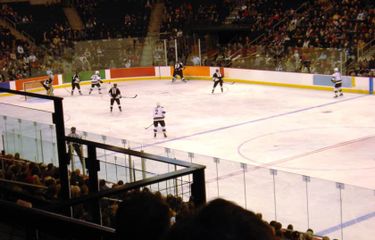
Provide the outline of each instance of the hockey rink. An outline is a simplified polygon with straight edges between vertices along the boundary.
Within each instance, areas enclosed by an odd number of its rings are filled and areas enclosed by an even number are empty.
[[[144,151],[157,147],[162,147],[253,165],[249,171],[254,171],[258,168],[270,168],[279,170],[279,176],[286,172],[345,184],[346,189],[350,189],[352,185],[366,192],[360,199],[351,201],[344,206],[355,210],[344,217],[345,239],[365,239],[358,237],[358,231],[365,236],[375,235],[375,116],[373,112],[375,105],[375,97],[371,95],[345,93],[343,97],[333,99],[333,92],[254,85],[237,83],[233,84],[225,83],[223,94],[218,86],[212,95],[212,82],[195,80],[184,83],[178,80],[174,84],[166,80],[153,80],[151,81],[138,81],[118,82],[122,96],[132,97],[137,94],[137,98],[121,98],[122,112],[114,104],[114,112],[110,112],[108,91],[111,84],[104,83],[101,95],[96,89],[88,96],[89,85],[82,85],[83,97],[76,92],[74,96],[70,96],[70,87],[55,89],[55,95],[64,97],[65,124],[67,128],[75,126],[79,132],[85,131],[121,139],[142,143]],[[153,135],[153,127],[146,129],[152,122],[153,109],[158,102],[166,109],[166,126],[168,138],[164,138],[160,130],[156,139]],[[35,99],[26,100],[19,96],[0,98],[0,103],[7,103],[52,112],[52,105],[43,100]],[[326,234],[332,238],[341,238],[340,231],[336,229],[340,223],[335,216],[323,229],[314,228],[315,233]],[[327,206],[322,206],[313,214],[324,214],[319,219],[324,221],[338,211]],[[297,214],[298,206],[293,205],[293,200],[289,200],[290,209],[285,209],[285,219],[290,215]],[[5,108],[0,112],[18,116],[28,117],[23,114],[7,112]],[[211,158],[207,157],[207,166],[215,166]],[[231,183],[233,188],[237,183],[235,176]],[[207,188],[208,193],[216,192]],[[230,175],[226,181],[231,181]],[[302,191],[301,198],[305,197]]]

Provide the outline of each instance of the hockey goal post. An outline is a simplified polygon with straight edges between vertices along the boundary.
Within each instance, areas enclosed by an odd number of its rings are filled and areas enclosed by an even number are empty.
[[[43,83],[42,85],[43,80],[34,80],[32,81],[28,81],[23,83],[23,90],[26,92],[34,92],[43,90]],[[31,98],[25,95],[25,100],[27,100],[27,98]]]

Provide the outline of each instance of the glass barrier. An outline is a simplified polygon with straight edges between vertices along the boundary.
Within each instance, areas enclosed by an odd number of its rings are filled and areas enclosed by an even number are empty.
[[[70,51],[66,51],[62,60],[56,61],[55,68],[59,69],[60,72],[69,73],[76,71],[88,71],[112,68],[121,68],[139,66],[140,64],[140,55],[141,57],[144,43],[144,39],[132,38],[121,38],[117,39],[113,39],[95,40],[74,42],[73,46]]]
[[[48,100],[42,99],[38,99],[34,98],[30,100],[25,100],[25,96],[16,95],[18,96],[14,96],[5,98],[1,98],[0,107],[1,110],[0,115],[5,116],[16,118],[24,120],[33,121],[49,124],[52,124],[52,111],[48,111],[40,109],[32,108],[41,103],[45,104],[53,110],[53,102]],[[6,102],[8,100],[12,102],[17,102],[18,105],[11,104]]]
[[[261,213],[266,221],[276,220],[286,224],[293,224],[296,229],[303,230],[311,228],[320,235],[327,235],[332,238],[349,239],[353,236],[359,237],[362,229],[368,228],[374,224],[375,195],[374,190],[362,188],[334,182],[251,165],[244,163],[232,161],[156,146],[150,146],[122,139],[118,139],[87,132],[78,132],[85,139],[146,152],[179,160],[205,165],[206,192],[208,201],[220,197],[233,201],[247,209]],[[0,117],[5,148],[7,152],[16,151],[20,153],[21,157],[40,162],[57,164],[54,130],[53,125],[44,124],[8,117]],[[99,179],[103,179],[115,186],[121,179],[124,183],[137,181],[153,176],[178,170],[181,168],[173,165],[112,152],[107,150],[97,149],[97,157],[100,163]],[[189,201],[191,177],[190,175],[149,186],[151,191],[158,191],[165,195],[171,194],[182,197],[185,201]],[[76,155],[71,165],[72,171],[78,168],[85,169]],[[84,156],[87,156],[87,150],[83,148]]]
[[[287,47],[282,46],[266,47],[259,45],[248,45],[238,42],[230,43],[224,46],[217,44],[212,44],[213,40],[209,38],[204,38],[200,40],[202,65],[230,67],[239,68],[277,71],[331,74],[334,67],[340,67],[344,72],[346,58],[346,54],[344,50],[334,49]],[[187,64],[195,64],[192,60],[198,55],[195,50]],[[194,46],[198,46],[195,42]]]
[[[144,66],[173,66],[177,58],[186,65],[220,66],[225,67],[279,71],[312,73],[327,74],[331,74],[334,67],[340,67],[341,71],[345,73],[346,63],[348,58],[348,54],[345,50],[333,49],[313,48],[291,47],[280,45],[269,47],[265,47],[261,45],[249,45],[249,43],[237,41],[231,42],[227,44],[221,44],[218,38],[212,35],[167,37],[155,35],[157,36],[142,38],[126,38],[95,40],[74,42],[73,47],[65,50],[62,58],[58,61],[51,59],[48,61],[54,61],[53,68],[57,72],[68,74],[77,71],[81,72],[85,77],[86,72],[96,70],[114,68],[124,68]]]
[[[1,144],[6,153],[12,154],[19,153],[21,159],[25,159],[39,163],[46,163],[44,164],[52,163],[57,166],[58,163],[55,126],[51,124],[41,123],[33,121],[23,120],[23,119],[0,115],[0,130],[2,138]]]
[[[211,157],[153,145],[149,146],[122,139],[107,137],[104,142],[118,146],[123,146],[137,150],[142,150],[149,153],[198,164],[205,165],[206,191],[208,201],[220,197],[233,201],[242,206],[257,213],[261,213],[266,221],[276,220],[285,224],[293,224],[295,228],[302,231],[312,228],[320,235],[327,235],[333,238],[344,239],[343,235],[348,240],[352,236],[360,234],[359,229],[368,227],[374,223],[375,195],[374,190],[366,189],[334,182],[262,167]],[[143,161],[134,157],[130,159],[126,156],[118,156],[108,152],[100,157],[101,163],[100,177],[110,182],[138,180],[143,178],[176,170],[176,167],[147,160]],[[160,191],[164,194],[178,194],[187,198],[191,187],[187,183],[191,181],[190,176],[186,176],[182,179],[167,181],[163,184],[152,185],[152,190]],[[86,138],[90,140],[99,139],[103,140],[102,136],[87,132]]]

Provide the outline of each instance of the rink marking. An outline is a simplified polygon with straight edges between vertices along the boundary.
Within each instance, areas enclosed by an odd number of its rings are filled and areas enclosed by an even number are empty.
[[[347,221],[342,223],[343,224],[338,224],[336,225],[320,231],[316,233],[316,235],[323,236],[330,234],[337,231],[351,226],[368,220],[374,217],[375,217],[375,211],[358,217]]]
[[[241,126],[249,124],[263,121],[276,118],[294,114],[310,110],[328,106],[349,101],[368,96],[369,95],[362,95],[354,97],[342,99],[337,101],[326,103],[314,106],[304,108],[295,110],[288,112],[281,113],[257,119],[247,121],[231,125],[213,129],[203,131],[191,134],[162,141],[160,141],[153,143],[143,145],[144,148],[161,144],[180,140],[205,134],[211,133]]]
[[[263,135],[257,136],[243,142],[238,146],[237,151],[240,156],[249,161],[255,164],[257,164],[255,168],[266,168],[276,166],[280,164],[301,158],[328,150],[337,148],[367,140],[375,138],[375,135],[365,136],[358,138],[352,139],[342,142],[337,143],[332,145],[328,145],[302,153],[283,158],[273,161],[266,163],[250,158],[242,152],[241,148],[246,144],[254,140],[265,137],[270,136],[281,133],[288,133],[301,130],[310,130],[313,128],[302,128],[298,129],[292,129],[276,132],[268,133]],[[311,170],[316,171],[343,171],[362,170],[366,169],[366,170],[375,168],[375,167],[357,168],[350,167],[350,168],[321,169],[313,168],[306,168],[288,167],[282,166],[283,169]],[[325,127],[323,128],[315,128],[318,129],[328,129]],[[366,127],[369,128],[374,128],[372,127]],[[353,127],[348,127],[351,128]]]

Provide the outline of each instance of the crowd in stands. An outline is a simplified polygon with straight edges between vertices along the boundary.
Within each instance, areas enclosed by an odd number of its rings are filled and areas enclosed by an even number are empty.
[[[200,25],[207,26],[217,26],[223,23],[226,17],[228,16],[234,5],[234,1],[230,0],[211,1],[194,1],[180,0],[176,1],[170,0],[165,0],[165,11],[160,28],[160,32],[168,37],[177,37],[182,36],[184,30],[186,26],[196,26]]]
[[[158,192],[151,192],[148,188],[144,187],[101,200],[102,218],[103,225],[116,228],[117,239],[137,238],[141,240],[145,239],[189,240],[210,239],[226,240],[235,239],[289,240],[329,240],[328,236],[323,238],[315,236],[313,230],[309,229],[304,233],[294,230],[292,225],[288,225],[285,230],[280,222],[274,221],[267,222],[262,218],[262,214],[246,210],[234,203],[223,199],[216,199],[203,206],[196,207],[191,198],[187,201],[183,201],[182,197],[169,194],[165,196]],[[10,184],[12,190],[18,192],[26,192],[42,199],[58,201],[61,186],[59,175],[59,169],[52,164],[36,163],[20,159],[19,154],[11,155],[3,153],[0,156],[0,188]],[[69,178],[72,198],[78,198],[89,194],[88,176],[82,175],[79,169],[70,173]],[[87,221],[91,221],[90,204],[83,203],[73,206],[74,217]],[[123,186],[125,182],[121,181],[109,184],[104,180],[100,180],[99,191],[103,191]],[[33,207],[32,203],[18,198],[18,203],[28,207]],[[34,188],[25,187],[15,182],[27,183]],[[11,183],[2,181],[2,179],[15,181]]]
[[[35,47],[31,45],[27,42],[19,39],[15,39],[15,38],[7,28],[0,27],[0,82],[5,81],[11,79],[17,79],[24,78],[31,75],[32,69],[40,67],[40,61],[39,59],[43,56],[39,50]]]
[[[194,46],[189,39],[189,30],[205,26],[218,27],[228,23],[227,18],[234,13],[234,18],[229,24],[235,26],[246,27],[246,31],[229,33],[230,40],[220,40],[221,33],[218,33],[219,39],[214,45],[202,44],[205,57],[200,62],[206,65],[228,66],[274,70],[330,74],[333,68],[342,65],[347,75],[374,76],[374,57],[356,57],[357,52],[363,52],[374,44],[375,11],[370,1],[327,0],[311,1],[300,0],[291,2],[264,0],[229,0],[211,1],[164,0],[165,9],[160,28],[161,37],[173,42],[167,46],[168,65],[173,63],[175,53],[173,39],[178,38],[178,54],[183,62],[189,64],[187,60],[192,54]],[[85,68],[87,50],[75,49],[75,42],[86,40],[145,37],[152,7],[154,0],[99,1],[89,0],[77,1],[69,1],[77,11],[83,22],[83,30],[72,30],[64,14],[62,5],[58,3],[34,6],[27,3],[1,3],[0,18],[9,19],[20,30],[28,33],[35,39],[35,43],[16,40],[5,27],[0,29],[1,40],[0,59],[0,81],[22,78],[42,73],[47,69],[52,69],[56,72],[63,72],[69,70],[78,63],[82,70],[93,70]],[[136,66],[139,62],[140,52],[129,45],[124,53],[119,55],[113,54],[99,64],[96,59],[88,59],[88,62],[96,62],[90,67],[123,67]],[[108,53],[102,48],[97,48],[98,59]],[[153,63],[164,63],[160,56]],[[162,56],[161,51],[156,48],[156,54]],[[95,51],[90,53],[94,57]]]
[[[11,21],[15,24],[26,23],[34,22],[33,21],[33,17],[31,14],[27,14],[21,15],[13,9],[13,8],[6,4],[2,4],[1,7],[0,16],[8,18]]]
[[[347,69],[347,74],[353,74],[364,76],[374,75],[372,58],[357,59],[357,64],[352,63],[357,57],[357,49],[361,50],[367,44],[375,39],[374,27],[375,21],[375,10],[368,1],[311,1],[307,2],[301,1],[296,2],[292,5],[283,1],[275,1],[270,2],[265,1],[237,1],[238,13],[232,24],[249,26],[250,30],[245,33],[236,34],[229,43],[224,42],[217,46],[218,51],[212,64],[222,64],[222,59],[232,59],[238,55],[239,60],[230,62],[238,67],[251,67],[256,68],[266,66],[270,70],[277,70],[307,72],[315,72],[327,74],[331,72],[334,66],[338,66],[342,58],[344,69]],[[295,58],[296,53],[300,57],[296,62]],[[273,6],[271,12],[267,6]]]
[[[85,28],[81,32],[81,40],[94,39],[122,38],[133,37],[144,37],[146,36],[148,24],[152,6],[150,0],[141,0],[137,1],[133,0],[119,1],[103,1],[86,0],[82,1],[73,1],[73,5],[78,10]]]
[[[32,36],[36,42],[31,44],[15,39],[8,29],[0,29],[2,47],[0,50],[0,81],[19,79],[34,75],[43,75],[47,69],[52,69],[56,72],[62,73],[67,70],[91,70],[91,68],[72,69],[75,63],[79,63],[86,62],[87,56],[82,54],[80,49],[76,50],[73,41],[78,41],[96,39],[107,39],[128,37],[131,43],[133,40],[132,36],[145,36],[151,9],[150,1],[113,1],[111,5],[107,6],[108,2],[87,0],[85,1],[73,1],[72,5],[81,10],[82,18],[85,27],[81,30],[73,30],[68,23],[63,13],[62,5],[56,3],[52,3],[48,5],[36,6],[32,6],[28,3],[1,4],[1,8],[5,11],[0,12],[0,17],[5,17],[13,22],[18,30],[25,32]],[[138,63],[140,54],[136,49],[130,47],[136,45],[132,43],[125,48],[124,54],[111,54],[107,63],[101,62],[97,64],[92,64],[92,67],[104,68],[115,65],[115,67],[129,67]],[[134,9],[140,9],[144,12],[143,16],[131,14],[133,12],[141,12]],[[100,49],[95,49],[90,53],[95,57],[95,51],[101,52]],[[114,9],[122,14],[118,15],[110,12]],[[98,57],[106,55],[106,48]],[[96,59],[88,59],[90,62],[97,63]],[[131,4],[132,8],[125,8]],[[19,54],[19,48],[23,53]],[[114,16],[118,16],[117,18],[113,19]]]

